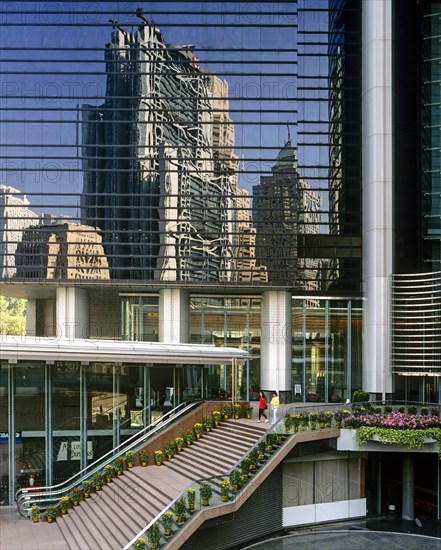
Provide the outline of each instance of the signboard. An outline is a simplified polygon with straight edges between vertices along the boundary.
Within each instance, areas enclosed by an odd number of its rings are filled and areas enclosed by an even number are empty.
[[[60,446],[57,457],[57,461],[78,460],[78,462],[81,458],[81,441],[61,441]],[[94,454],[92,441],[87,441],[87,458],[92,459]]]
[[[301,384],[295,384],[294,389],[294,394],[297,395],[301,395],[302,393],[301,388]]]
[[[0,444],[7,444],[9,439],[9,433],[7,432],[0,432]],[[16,434],[15,439],[16,443],[22,443],[22,432],[16,432]]]

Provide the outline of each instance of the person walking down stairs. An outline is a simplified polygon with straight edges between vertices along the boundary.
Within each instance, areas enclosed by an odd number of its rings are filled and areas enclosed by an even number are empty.
[[[259,398],[259,405],[258,418],[257,422],[260,422],[262,416],[266,419],[265,422],[269,422],[269,420],[265,413],[265,411],[267,408],[267,403],[266,398],[263,391],[260,391]]]
[[[272,391],[272,398],[270,402],[271,408],[273,412],[273,418],[272,423],[276,423],[277,421],[277,415],[278,409],[280,405],[280,401],[278,395],[276,391]]]

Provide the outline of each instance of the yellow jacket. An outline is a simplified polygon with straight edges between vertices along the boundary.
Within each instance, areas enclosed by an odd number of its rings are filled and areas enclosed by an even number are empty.
[[[274,408],[279,407],[280,403],[279,397],[278,396],[273,396],[270,402],[270,405]]]

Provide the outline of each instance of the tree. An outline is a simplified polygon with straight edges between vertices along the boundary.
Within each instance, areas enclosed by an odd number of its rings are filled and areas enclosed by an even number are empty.
[[[26,309],[26,300],[18,298],[0,296],[0,334],[5,335],[25,335],[26,331],[26,317],[25,313]]]

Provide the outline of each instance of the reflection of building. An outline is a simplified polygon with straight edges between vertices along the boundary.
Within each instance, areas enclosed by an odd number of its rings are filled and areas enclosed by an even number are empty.
[[[37,226],[29,228],[23,232],[23,237],[17,248],[16,255],[17,277],[26,278],[57,279],[109,279],[108,265],[101,242],[101,238],[96,229],[92,227],[64,223],[62,224]]]
[[[0,185],[0,278],[11,277],[15,276],[15,252],[18,244],[21,240],[22,236],[22,230],[34,224],[38,218],[37,214],[28,208],[29,202],[26,197],[20,198],[18,189],[8,186]]]
[[[228,113],[213,115],[214,104],[224,108],[228,105],[227,86],[201,68],[191,50],[175,45],[166,45],[161,32],[153,25],[143,24],[136,33],[114,30],[111,43],[107,45],[107,83],[106,102],[99,107],[83,106],[83,135],[85,180],[82,199],[82,223],[102,228],[103,242],[113,278],[191,281],[230,280],[233,259],[232,242],[234,193],[238,182],[234,173],[237,164],[233,153],[234,129]],[[217,94],[217,99],[211,100],[213,92]]]
[[[257,265],[256,256],[256,228],[253,227],[251,213],[251,204],[249,194],[246,190],[238,190],[237,195],[237,218],[235,238],[235,250],[236,254],[235,269],[235,280],[239,282],[268,282],[268,276],[266,266]]]
[[[297,289],[318,290],[318,270],[320,266],[317,259],[298,258],[298,234],[318,234],[320,230],[321,215],[320,211],[321,201],[319,194],[311,190],[311,186],[302,178],[298,169],[297,152],[289,137],[284,146],[280,151],[275,164],[272,168],[273,175],[261,177],[260,184],[254,187],[254,196],[253,209],[255,226],[257,231],[256,242],[256,257],[258,262],[267,265],[269,282],[286,285]]]

